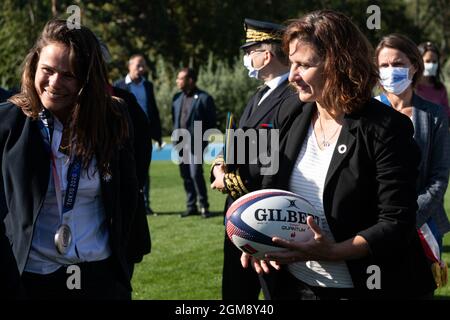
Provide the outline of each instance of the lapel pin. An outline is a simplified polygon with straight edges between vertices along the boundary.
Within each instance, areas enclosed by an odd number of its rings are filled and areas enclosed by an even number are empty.
[[[198,99],[198,95],[196,93],[194,96],[194,99]]]
[[[338,151],[340,154],[344,154],[347,150],[347,146],[343,144],[342,144],[338,146]]]

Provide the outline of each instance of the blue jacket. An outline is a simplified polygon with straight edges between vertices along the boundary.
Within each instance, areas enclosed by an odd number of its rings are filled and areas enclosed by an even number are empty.
[[[421,151],[422,156],[419,168],[419,175],[417,183],[418,189],[418,203],[419,207],[417,212],[416,221],[418,227],[422,226],[430,216],[436,223],[439,232],[442,236],[450,230],[450,223],[444,208],[444,198],[448,183],[449,174],[450,158],[448,120],[443,108],[414,94],[412,101],[413,109],[413,113],[414,137]]]
[[[194,89],[193,96],[193,104],[188,119],[186,128],[190,133],[192,138],[194,135],[194,121],[202,121],[202,138],[205,131],[216,127],[216,107],[213,98],[208,93],[197,88]],[[179,92],[173,97],[172,106],[172,110],[173,130],[181,128],[180,120],[182,105],[184,94],[183,92]],[[195,139],[191,139],[192,144]],[[208,144],[204,143],[204,147]]]
[[[449,137],[447,116],[442,107],[422,98],[414,93],[412,100],[413,113],[412,120],[414,128],[414,138],[421,152],[421,160],[419,166],[419,175],[417,180],[418,202],[418,210],[416,216],[416,225],[420,228],[431,216],[441,237],[450,230],[450,223],[447,217],[444,207],[444,198],[448,183],[450,160]],[[383,95],[376,97],[386,104],[390,104]]]

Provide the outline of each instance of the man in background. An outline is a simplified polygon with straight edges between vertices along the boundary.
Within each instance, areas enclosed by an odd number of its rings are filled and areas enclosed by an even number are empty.
[[[126,77],[115,82],[114,86],[131,92],[136,98],[139,105],[144,112],[148,120],[150,127],[151,139],[155,140],[158,144],[160,148],[162,143],[161,136],[161,123],[159,113],[154,95],[153,84],[145,78],[147,71],[147,65],[144,56],[140,54],[136,54],[131,56],[128,62],[128,73]],[[146,172],[144,190],[144,194],[145,206],[147,215],[153,214],[153,211],[150,206],[150,176],[149,178],[150,163],[148,169]],[[148,151],[151,160],[152,145],[150,142]]]
[[[187,147],[189,154],[189,163],[180,162],[180,173],[184,183],[184,187],[187,195],[187,210],[180,217],[185,217],[198,214],[197,197],[200,207],[200,212],[202,217],[206,218],[210,217],[209,206],[206,187],[203,172],[203,152],[209,142],[202,141],[202,154],[194,154],[194,139],[203,139],[203,134],[206,130],[214,128],[216,123],[216,117],[215,104],[213,98],[206,92],[201,90],[196,86],[197,76],[196,72],[190,68],[184,68],[179,71],[176,81],[177,86],[181,91],[174,95],[172,106],[172,110],[173,126],[174,130],[179,129],[185,129],[189,131],[191,139],[191,143]],[[194,137],[194,122],[201,122],[202,128],[202,137]],[[185,153],[186,147],[183,151]]]
[[[245,18],[246,43],[240,47],[244,54],[243,64],[248,71],[248,76],[261,81],[261,85],[247,103],[239,122],[239,128],[245,131],[250,130],[266,130],[272,128],[277,111],[281,107],[293,110],[300,108],[300,102],[298,95],[288,82],[289,68],[288,59],[282,49],[281,42],[283,27],[277,24]],[[262,287],[266,299],[271,299],[268,288],[272,279],[259,277],[255,271],[251,268],[244,269],[241,264],[240,259],[242,253],[231,241],[225,233],[224,246],[224,255],[222,285],[222,299],[227,300],[257,300]],[[246,193],[260,189],[263,176],[261,174],[261,164],[251,164],[246,159],[246,163],[241,165],[235,160],[233,164],[225,164],[223,156],[219,156],[213,163],[211,179],[213,183],[211,187],[228,193],[224,213],[226,213],[232,202]],[[245,145],[247,156],[251,149],[250,145]],[[250,141],[255,145],[259,145],[258,141]],[[239,181],[238,185],[233,181]],[[263,151],[259,150],[258,154]]]

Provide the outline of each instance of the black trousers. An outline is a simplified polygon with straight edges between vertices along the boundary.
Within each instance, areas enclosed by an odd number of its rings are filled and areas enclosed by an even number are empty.
[[[26,294],[26,298],[36,300],[118,300],[131,300],[131,292],[126,285],[119,281],[117,266],[114,264],[113,259],[110,258],[100,261],[77,264],[79,268],[81,288],[71,288],[74,272],[67,272],[68,266],[63,266],[53,273],[44,275],[26,272],[22,273],[22,280]]]
[[[372,291],[352,288],[330,288],[314,286],[310,286],[299,280],[288,271],[286,267],[282,267],[280,271],[271,274],[271,277],[267,278],[266,280],[272,300],[378,300],[407,299],[428,300],[433,298],[433,292],[411,296],[407,296],[408,293],[400,291],[396,294],[392,292],[379,292],[377,289]]]
[[[231,242],[225,233],[224,248],[223,275],[222,276],[222,300],[258,300],[259,295],[261,288],[260,281],[257,273],[253,270],[251,266],[247,268],[243,268],[241,264],[240,259],[242,252]]]
[[[352,288],[330,288],[314,286],[310,286],[298,279],[289,272],[286,266],[283,266],[280,271],[273,272],[270,277],[267,277],[267,283],[272,300],[339,300],[343,299],[348,300],[359,299],[363,298],[361,294]]]

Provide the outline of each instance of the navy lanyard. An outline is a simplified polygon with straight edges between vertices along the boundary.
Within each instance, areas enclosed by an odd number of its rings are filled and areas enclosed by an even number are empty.
[[[61,191],[60,180],[56,169],[55,158],[51,148],[51,143],[54,125],[54,121],[52,116],[48,110],[44,109],[39,115],[40,119],[39,123],[40,131],[45,143],[45,148],[50,154],[52,165],[52,170],[58,203],[60,200]],[[78,157],[74,157],[73,161],[70,163],[67,174],[68,185],[62,208],[62,215],[67,212],[72,210],[75,202],[81,173],[81,162]]]

